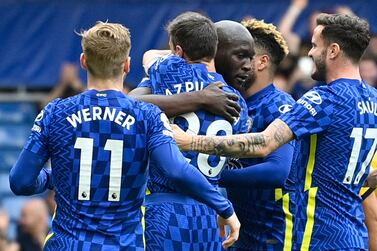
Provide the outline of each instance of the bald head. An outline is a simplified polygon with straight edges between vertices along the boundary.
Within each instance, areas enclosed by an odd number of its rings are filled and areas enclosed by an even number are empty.
[[[225,20],[214,23],[218,34],[218,42],[217,53],[215,59],[215,65],[217,72],[222,75],[227,83],[242,93],[245,88],[245,83],[249,82],[252,66],[251,62],[255,54],[253,38],[248,30],[240,23],[228,20]]]
[[[237,22],[229,20],[221,20],[223,21],[216,22],[215,25],[217,31],[219,43],[219,47],[221,42],[223,44],[234,43],[235,40],[240,41],[244,41],[253,42],[253,39],[250,33],[243,25]]]

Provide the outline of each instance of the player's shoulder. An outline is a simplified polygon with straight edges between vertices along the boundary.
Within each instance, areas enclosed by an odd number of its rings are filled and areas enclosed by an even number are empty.
[[[377,89],[374,87],[368,84],[363,82],[363,88],[367,89],[368,93],[370,93],[371,96],[376,97],[377,97]]]
[[[332,103],[336,101],[339,96],[339,91],[337,87],[333,85],[321,84],[322,85],[317,85],[315,86],[304,94],[298,101],[299,103],[302,101],[306,101],[312,104],[316,105],[320,105],[325,102],[326,103]]]
[[[223,88],[223,91],[237,95],[239,98],[238,102],[241,107],[241,109],[246,111],[246,115],[247,113],[247,105],[245,100],[238,90],[237,90],[231,86],[227,85],[224,81],[225,85]]]
[[[131,97],[127,96],[128,101],[131,103],[134,110],[137,110],[145,116],[143,117],[148,117],[153,116],[157,114],[161,113],[161,111],[159,107],[151,103],[149,103],[139,100],[135,99]]]
[[[76,95],[64,98],[58,98],[52,101],[54,107],[58,108],[62,106],[65,107],[72,107],[74,103],[75,105],[79,99],[83,96],[85,92],[81,92],[83,93],[76,94]]]
[[[45,110],[51,111],[54,110],[57,105],[64,99],[61,98],[57,98],[53,100],[46,105],[44,109]]]
[[[179,65],[186,64],[186,62],[184,58],[174,55],[170,54],[172,55],[168,55],[158,58],[155,63],[155,67],[163,66],[174,65]]]
[[[269,102],[267,103],[271,103],[271,101],[276,102],[281,102],[286,103],[292,105],[296,102],[295,101],[292,96],[288,93],[283,91],[276,87],[266,96],[265,100]]]
[[[281,114],[283,114],[291,110],[292,106],[295,104],[295,100],[293,99],[291,95],[281,90],[276,87],[274,87],[266,94],[261,101],[261,106],[262,112],[266,118],[272,115],[276,114],[273,119],[277,117]]]
[[[228,93],[232,93],[237,95],[241,97],[241,96],[240,92],[231,86],[224,82],[225,85],[224,85],[222,89],[224,89],[222,90]]]

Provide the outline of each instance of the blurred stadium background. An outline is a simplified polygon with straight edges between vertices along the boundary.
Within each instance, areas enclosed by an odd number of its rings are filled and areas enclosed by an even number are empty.
[[[280,28],[289,43],[291,54],[281,65],[276,81],[279,87],[289,92],[297,99],[314,84],[310,79],[311,61],[305,56],[310,48],[311,23],[318,12],[337,13],[353,13],[368,20],[374,35],[369,48],[361,63],[362,76],[369,84],[377,86],[377,16],[374,12],[377,8],[377,0],[240,0],[67,0],[63,1],[53,0],[0,0],[0,174],[0,250],[41,250],[41,244],[48,229],[54,208],[53,195],[49,193],[31,198],[13,196],[9,188],[8,175],[28,135],[35,117],[39,110],[54,97],[66,97],[81,91],[86,80],[85,72],[79,68],[79,56],[81,52],[80,39],[75,33],[94,24],[97,20],[123,23],[130,29],[132,36],[132,69],[125,83],[125,91],[135,87],[144,75],[141,63],[143,52],[152,48],[167,48],[167,36],[163,28],[170,20],[182,12],[190,10],[205,13],[215,21],[226,19],[238,21],[245,17],[253,17],[273,23]]]

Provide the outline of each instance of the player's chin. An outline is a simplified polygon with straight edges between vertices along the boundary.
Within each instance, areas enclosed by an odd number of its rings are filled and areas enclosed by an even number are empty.
[[[245,90],[245,80],[244,80],[240,78],[236,78],[235,81],[233,81],[232,87],[236,89],[237,91],[241,92]]]

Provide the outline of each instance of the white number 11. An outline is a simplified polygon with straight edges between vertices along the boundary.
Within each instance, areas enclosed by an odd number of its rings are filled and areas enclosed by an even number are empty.
[[[93,145],[94,140],[91,138],[84,138],[78,137],[73,148],[81,150],[80,162],[79,179],[78,200],[90,200],[90,192],[91,178],[93,155]],[[105,144],[104,149],[111,152],[110,171],[109,186],[108,201],[120,201],[121,179],[122,173],[123,151],[123,140],[114,140],[108,139]]]

